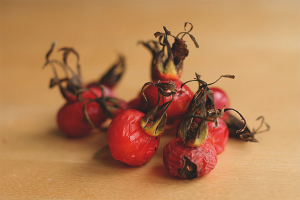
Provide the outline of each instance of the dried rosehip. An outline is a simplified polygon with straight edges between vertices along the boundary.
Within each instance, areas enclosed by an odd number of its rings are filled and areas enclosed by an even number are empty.
[[[181,178],[191,179],[199,177],[209,173],[214,169],[217,163],[217,153],[213,145],[207,139],[203,144],[198,147],[191,147],[185,144],[180,138],[176,138],[170,142],[164,147],[163,154],[163,161],[166,168],[172,176],[178,176]]]
[[[187,57],[189,52],[183,38],[185,35],[189,35],[192,40],[197,48],[199,47],[195,39],[190,33],[193,28],[192,23],[186,22],[183,28],[186,30],[187,23],[191,25],[190,31],[180,32],[175,38],[164,26],[164,33],[156,32],[154,35],[156,38],[159,37],[159,43],[154,41],[141,42],[146,48],[150,50],[152,54],[151,69],[151,73],[152,81],[161,80],[161,81],[166,80],[172,80],[174,81],[179,79],[181,75],[183,66],[183,60]],[[174,42],[171,47],[170,42],[169,44],[167,37],[170,36],[174,38]],[[160,49],[158,44],[162,45],[162,49]],[[168,55],[165,55],[165,47]],[[179,39],[179,37],[182,33],[182,35]]]
[[[145,114],[137,110],[129,109],[124,111],[114,119],[112,121],[110,125],[107,133],[107,137],[110,150],[112,155],[114,159],[118,160],[131,166],[139,166],[143,165],[149,161],[151,157],[155,154],[159,144],[160,138],[160,134],[163,132],[167,117],[166,112],[172,100],[169,102],[167,102],[160,106],[157,105],[154,109]],[[173,84],[169,83],[159,85],[160,91],[159,95],[168,96],[174,96],[174,90],[176,90]],[[167,89],[171,89],[171,92],[167,92],[166,88]]]

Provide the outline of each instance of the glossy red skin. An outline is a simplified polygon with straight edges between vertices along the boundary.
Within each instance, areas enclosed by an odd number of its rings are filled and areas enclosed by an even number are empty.
[[[107,132],[107,137],[110,150],[112,155],[114,159],[118,160],[131,166],[139,166],[143,165],[149,161],[156,152],[159,144],[160,138],[151,136],[145,133],[141,126],[141,119],[145,114],[141,112],[133,109],[128,109],[124,111],[114,119],[112,121]]]
[[[57,115],[57,122],[59,127],[67,136],[72,137],[79,137],[87,135],[93,128],[86,122],[82,109],[84,104],[88,101],[78,102],[80,101],[70,101],[65,104],[59,111]],[[92,102],[86,106],[87,112],[93,124],[97,127],[107,119],[100,106],[96,102]],[[96,98],[94,94],[93,95],[90,91],[86,91],[82,93],[82,99],[89,98]],[[101,90],[93,88],[92,90],[97,96],[101,96]]]
[[[216,122],[211,122],[209,121],[207,122],[208,126],[208,137],[211,141],[216,150],[217,154],[219,154],[224,151],[226,145],[229,137],[229,131],[225,122],[220,118],[218,119],[219,125],[219,126],[215,128],[214,129],[215,123]]]
[[[197,169],[198,177],[202,176],[211,172],[215,167],[217,163],[217,153],[213,145],[207,140],[199,147],[190,147],[184,144],[180,138],[176,138],[168,143],[164,148],[163,153],[163,161],[166,168],[172,176],[178,176],[181,178],[185,178],[180,175],[179,170],[184,167],[184,157],[186,157],[192,162],[197,165]]]
[[[215,108],[218,109],[222,109],[225,105],[225,108],[229,108],[229,106],[230,106],[228,97],[225,92],[221,89],[213,87],[209,89],[213,91],[214,100],[215,104]],[[224,121],[228,116],[228,112],[225,112],[222,118]]]
[[[176,93],[173,101],[167,110],[167,124],[172,124],[175,122],[174,121],[182,119],[187,114],[189,106],[194,95],[192,91],[190,90],[188,86],[184,85],[182,89],[181,88],[182,82],[178,80],[177,81],[173,81],[176,85],[177,93]],[[150,111],[152,109],[157,105],[158,95],[157,87],[151,85],[145,89],[144,93],[148,101],[148,102],[147,106],[144,102],[144,97],[141,97],[141,103],[143,107],[144,107],[146,111]],[[164,97],[165,102],[169,101],[173,98],[170,96],[168,97]],[[170,81],[168,81],[161,81],[161,83],[166,83]],[[160,103],[159,105],[162,105],[162,97]],[[157,81],[154,82],[157,83]]]

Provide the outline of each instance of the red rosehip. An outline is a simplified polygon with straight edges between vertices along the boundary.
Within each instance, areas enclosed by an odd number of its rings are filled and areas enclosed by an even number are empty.
[[[141,119],[145,114],[139,111],[131,109],[128,109],[124,111],[114,119],[112,121],[107,132],[107,137],[110,150],[112,155],[114,159],[118,160],[131,166],[139,166],[143,165],[149,161],[151,157],[155,154],[159,144],[160,138],[159,136],[155,137],[148,135],[144,130],[141,125]]]
[[[112,120],[107,133],[108,142],[113,158],[129,165],[134,166],[139,166],[143,165],[150,160],[150,159],[155,153],[159,144],[160,136],[164,129],[166,123],[167,117],[166,112],[174,98],[176,91],[177,93],[176,86],[173,82],[167,82],[169,83],[155,84],[155,87],[159,88],[158,96],[172,96],[171,100],[166,102],[159,106],[159,101],[154,108],[145,114],[137,110],[132,109],[128,109],[122,112],[122,113]],[[143,87],[150,85],[153,85],[153,83],[147,82]]]
[[[189,87],[185,85],[181,88],[181,86],[182,82],[178,80],[177,81],[173,81],[176,85],[177,92],[176,93],[173,101],[170,105],[167,111],[167,124],[171,124],[178,120],[182,119],[186,114],[187,114],[190,103],[193,97],[193,93],[189,88]],[[152,109],[156,106],[158,99],[158,91],[156,87],[152,85],[150,85],[144,90],[145,98],[146,98],[148,103],[146,105],[146,103],[143,96],[141,96],[142,101],[141,103],[143,108],[147,111],[151,110]],[[164,97],[164,102],[170,101],[172,97],[170,96],[168,97]],[[167,83],[170,81],[161,81],[161,83]],[[154,83],[158,83],[158,81],[154,81]],[[162,105],[162,101],[161,100],[160,105]]]
[[[65,104],[59,111],[57,115],[57,122],[59,127],[67,136],[74,137],[78,137],[86,135],[92,130],[92,128],[87,121],[84,116],[83,111],[83,105],[89,100],[81,101],[70,101]],[[86,105],[86,111],[89,117],[91,122],[96,126],[98,126],[102,123],[107,119],[106,115],[103,112],[99,104],[95,102],[92,102]],[[101,96],[101,92],[100,89],[92,88],[91,87],[91,91],[86,91],[81,94],[84,99],[94,99]],[[90,92],[93,91],[94,93]]]
[[[169,32],[165,26],[163,26],[164,32],[155,32],[154,36],[159,38],[159,42],[153,41],[143,42],[139,42],[142,44],[149,50],[150,50],[152,54],[151,69],[151,75],[152,81],[161,80],[161,81],[165,80],[169,81],[170,80],[175,81],[179,79],[182,73],[183,63],[184,59],[188,56],[189,52],[183,38],[185,35],[189,35],[192,40],[197,48],[200,48],[194,37],[189,33],[193,30],[193,25],[187,21],[184,25],[184,32],[180,32],[176,37],[172,35],[170,31]],[[171,46],[168,40],[168,36],[172,36],[174,38],[174,42]],[[186,31],[186,27],[188,24],[191,26],[190,30]],[[159,46],[159,44],[164,47],[161,49]],[[167,53],[163,52],[166,50]]]
[[[215,126],[215,122],[211,122],[209,121],[207,122],[208,126],[208,137],[211,141],[216,150],[217,154],[219,154],[224,151],[226,143],[227,143],[229,136],[229,131],[225,122],[220,118],[218,118],[218,127],[214,128]]]
[[[209,173],[210,171],[214,169],[217,163],[217,154],[215,149],[213,145],[207,140],[198,147],[191,147],[186,145],[180,138],[176,138],[168,143],[164,148],[163,153],[163,161],[166,168],[172,176],[179,176],[180,178],[184,178],[191,179],[199,177]]]

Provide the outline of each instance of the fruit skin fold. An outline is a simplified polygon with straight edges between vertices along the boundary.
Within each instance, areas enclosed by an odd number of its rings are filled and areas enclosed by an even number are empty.
[[[166,168],[172,176],[179,176],[180,178],[184,178],[191,179],[199,177],[209,173],[210,171],[214,169],[217,163],[217,153],[214,146],[207,139],[200,147],[192,147],[185,145],[183,141],[179,137],[171,141],[164,147],[163,154],[163,161]],[[183,171],[187,162],[187,158],[192,164],[192,165],[186,168],[191,171],[187,173]]]
[[[107,137],[110,150],[113,158],[127,164],[131,166],[139,166],[143,165],[149,161],[154,154],[155,154],[159,144],[160,138],[159,136],[155,137],[149,135],[145,133],[141,126],[141,120],[144,115],[145,114],[141,112],[136,110],[128,109],[124,111],[114,119],[112,121],[108,129],[107,133]]]

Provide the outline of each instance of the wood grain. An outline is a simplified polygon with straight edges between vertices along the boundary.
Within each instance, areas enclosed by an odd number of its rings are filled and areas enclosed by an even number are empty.
[[[234,1],[75,1],[1,1],[0,40],[1,44],[0,79],[0,126],[0,199],[200,199],[299,199],[300,193],[300,50],[300,1]],[[256,117],[264,115],[271,128],[269,132],[257,135],[258,143],[245,143],[232,139],[228,143],[224,152],[218,156],[218,165],[209,175],[193,180],[183,180],[169,176],[162,162],[162,148],[173,138],[172,134],[163,136],[157,154],[144,167],[132,168],[114,160],[108,151],[98,159],[92,159],[93,154],[100,148],[107,144],[105,133],[100,131],[94,131],[90,136],[79,139],[66,139],[57,128],[55,117],[57,111],[64,102],[57,89],[48,89],[49,80],[52,76],[51,68],[42,69],[46,53],[53,41],[57,39],[57,47],[72,46],[79,52],[84,79],[90,81],[99,78],[117,58],[118,52],[125,54],[127,62],[127,71],[116,91],[125,101],[134,98],[145,82],[150,80],[150,67],[151,54],[136,42],[155,39],[153,35],[156,31],[163,31],[162,26],[166,26],[174,34],[183,30],[183,26],[186,21],[192,22],[194,26],[192,33],[201,47],[197,49],[187,37],[187,43],[190,53],[185,62],[184,72],[181,79],[185,81],[192,79],[195,72],[200,73],[205,81],[212,82],[223,74],[235,74],[236,80],[221,80],[215,85],[224,89],[229,95],[232,107],[238,109],[246,118],[250,127],[257,127]],[[196,83],[189,86],[195,91]],[[59,57],[59,53],[55,52],[54,56]]]

